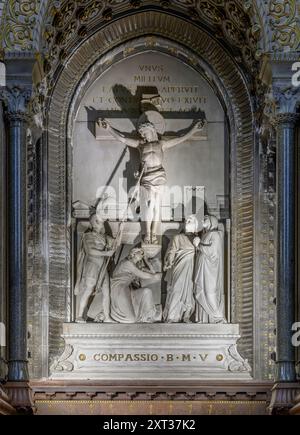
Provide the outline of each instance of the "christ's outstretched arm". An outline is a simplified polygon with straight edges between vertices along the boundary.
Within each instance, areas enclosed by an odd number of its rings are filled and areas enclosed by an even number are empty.
[[[128,146],[131,147],[137,148],[139,144],[139,141],[137,140],[125,137],[121,132],[114,128],[104,119],[100,119],[101,126],[111,133],[116,139]]]
[[[200,119],[202,120],[198,120],[195,124],[193,124],[187,133],[181,136],[171,139],[167,140],[162,138],[161,140],[162,146],[164,150],[172,147],[187,140],[193,136],[196,132],[202,130],[205,124],[205,119]]]

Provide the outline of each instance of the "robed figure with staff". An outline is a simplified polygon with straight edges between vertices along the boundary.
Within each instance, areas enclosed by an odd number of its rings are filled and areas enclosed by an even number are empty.
[[[76,322],[82,323],[85,322],[84,318],[85,312],[89,304],[90,298],[94,292],[95,296],[88,310],[87,316],[99,322],[111,322],[110,313],[110,291],[109,276],[107,270],[107,265],[109,260],[114,254],[120,243],[121,233],[118,234],[117,240],[107,235],[105,231],[104,222],[97,214],[93,214],[90,218],[90,224],[91,228],[86,231],[82,237],[80,250],[77,265],[77,278],[74,293],[76,296]]]

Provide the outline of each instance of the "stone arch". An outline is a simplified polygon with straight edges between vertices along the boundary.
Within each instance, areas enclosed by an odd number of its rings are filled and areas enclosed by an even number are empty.
[[[62,0],[45,0],[41,2],[34,0],[31,3],[30,8],[20,8],[20,2],[15,2],[11,4],[6,0],[0,0],[0,26],[3,30],[0,35],[0,48],[4,48],[8,52],[12,52],[20,50],[24,51],[36,51],[44,53],[47,38],[52,31],[52,27],[53,13],[61,11],[68,1]],[[288,17],[282,4],[278,2],[269,2],[270,4],[258,0],[248,1],[237,0],[230,2],[218,2],[217,6],[221,10],[225,8],[226,4],[232,3],[238,7],[248,19],[252,27],[252,33],[255,37],[257,44],[253,48],[253,54],[257,49],[261,52],[268,52],[272,47],[281,48],[281,43],[289,47],[286,41],[290,35],[294,36],[294,29],[297,24],[297,11],[292,8]],[[154,6],[162,11],[174,9],[186,13],[188,17],[191,17],[192,2],[185,1],[169,2],[159,2],[159,0],[153,1],[145,2],[147,7]],[[142,2],[136,1],[124,0],[124,2],[115,3],[111,2],[101,2],[108,7],[112,8],[113,14],[128,9],[138,8],[142,6]],[[279,20],[270,23],[270,16],[274,11],[274,7],[278,11],[272,16]],[[212,10],[216,6],[216,2],[209,1],[208,5]],[[201,2],[195,2],[196,10],[201,8]],[[92,0],[86,2],[87,7],[91,6]],[[274,32],[276,37],[275,42],[273,36]],[[204,17],[200,15],[201,21]],[[193,19],[198,19],[197,15]],[[288,25],[292,22],[292,27]]]
[[[174,49],[174,41],[180,54],[180,46],[190,53],[190,58],[186,60],[195,68],[203,69],[205,65],[208,72],[222,91],[222,96],[230,117],[231,154],[232,247],[232,297],[233,305],[232,320],[240,324],[242,337],[240,351],[251,360],[253,356],[253,309],[254,287],[254,266],[253,262],[255,225],[254,218],[255,187],[254,176],[255,145],[253,112],[249,90],[250,86],[237,64],[220,44],[205,31],[174,16],[155,12],[150,13],[140,12],[111,23],[101,30],[95,33],[74,51],[56,78],[47,107],[47,134],[44,138],[48,151],[48,219],[49,293],[49,350],[52,357],[59,352],[60,332],[62,323],[69,320],[70,310],[70,216],[71,202],[69,187],[71,173],[70,150],[67,145],[70,134],[68,130],[69,111],[76,92],[80,94],[80,85],[83,77],[91,74],[93,66],[101,56],[108,65],[111,61],[110,56],[104,57],[114,47],[124,45],[123,56],[130,53],[131,46],[125,43],[146,34],[145,48],[152,49],[159,48],[159,41],[170,41],[170,54]]]

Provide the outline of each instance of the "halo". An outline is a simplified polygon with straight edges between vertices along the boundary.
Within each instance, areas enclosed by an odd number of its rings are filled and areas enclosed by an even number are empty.
[[[150,110],[143,113],[138,120],[137,124],[137,128],[142,124],[147,122],[151,122],[155,127],[158,134],[162,135],[165,133],[166,127],[165,121],[162,115],[158,112],[154,110]]]

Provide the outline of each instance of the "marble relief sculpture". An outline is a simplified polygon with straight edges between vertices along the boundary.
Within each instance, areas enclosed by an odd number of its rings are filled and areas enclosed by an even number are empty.
[[[128,256],[122,259],[120,254],[113,273],[109,276],[107,267],[122,239],[122,230],[126,217],[120,220],[116,240],[105,233],[104,223],[107,198],[103,197],[97,205],[96,212],[90,219],[91,228],[83,234],[78,261],[75,291],[76,299],[76,322],[84,322],[87,317],[99,322],[136,323],[152,323],[162,321],[169,323],[189,322],[204,323],[225,323],[224,310],[223,235],[218,229],[218,219],[213,216],[206,216],[203,223],[203,230],[201,238],[197,237],[198,229],[198,220],[194,214],[186,219],[184,231],[174,236],[170,243],[164,258],[164,265],[156,257],[156,265],[160,269],[155,271],[148,258],[153,258],[161,252],[162,247],[157,237],[159,224],[162,192],[167,180],[166,173],[163,165],[164,151],[190,138],[198,131],[203,129],[205,123],[204,118],[191,126],[186,133],[171,139],[163,136],[158,120],[163,124],[164,119],[160,114],[147,111],[140,119],[137,130],[140,138],[136,139],[129,138],[113,127],[105,120],[101,118],[101,125],[116,138],[127,146],[137,148],[140,153],[140,168],[136,175],[137,181],[134,192],[140,191],[141,218],[145,226],[145,232],[141,247],[132,247]],[[166,272],[167,296],[163,312],[161,305],[157,306],[154,302],[155,285],[162,279],[161,269]],[[143,284],[141,280],[150,280],[154,285],[153,289]]]
[[[112,319],[120,323],[152,323],[161,321],[162,312],[161,305],[155,305],[151,289],[141,286],[140,279],[156,281],[161,279],[161,273],[155,273],[154,270],[146,270],[145,263],[143,263],[144,255],[143,249],[139,248],[133,248],[128,256],[118,264],[111,278],[111,315]]]
[[[104,222],[99,215],[93,214],[90,219],[91,228],[86,231],[82,237],[77,269],[77,277],[75,289],[76,301],[76,322],[85,322],[84,317],[88,317],[97,322],[138,323],[152,323],[162,321],[168,323],[190,322],[203,323],[226,323],[224,309],[223,232],[218,229],[218,219],[214,216],[205,216],[201,238],[197,236],[198,226],[198,221],[195,215],[191,215],[186,219],[184,231],[174,236],[170,242],[165,256],[163,268],[166,273],[167,289],[167,296],[163,312],[161,305],[155,305],[153,294],[151,289],[141,284],[141,280],[147,280],[148,284],[158,282],[162,279],[162,273],[155,271],[144,250],[139,247],[132,248],[128,256],[117,264],[110,278],[106,266],[120,244],[122,230],[115,239],[105,233]],[[91,295],[95,296],[89,305]]]
[[[82,236],[77,265],[77,277],[74,292],[76,299],[76,322],[85,322],[84,318],[84,314],[88,306],[89,300],[93,293],[95,293],[95,297],[89,310],[88,316],[98,321],[111,322],[110,311],[110,295],[109,276],[107,270],[107,260],[114,254],[119,242],[109,236],[105,232],[104,221],[98,215],[94,214],[90,218],[90,224],[91,228],[86,231]]]
[[[201,238],[194,241],[198,251],[195,264],[195,291],[196,307],[195,320],[199,323],[226,323],[224,309],[224,271],[223,238],[223,232],[218,229],[218,219],[214,216],[205,216],[203,224],[203,234]]]
[[[165,322],[172,323],[184,322],[189,323],[195,308],[195,302],[193,292],[193,276],[194,268],[195,248],[193,244],[193,238],[198,230],[198,219],[193,215],[188,217],[185,223],[185,231],[179,234],[174,236],[170,243],[165,256],[164,269],[167,272],[168,290],[166,302],[163,314],[163,318]]]
[[[128,146],[139,149],[140,153],[140,168],[139,172],[135,174],[140,184],[141,212],[142,220],[145,224],[146,228],[144,238],[144,244],[158,244],[157,232],[160,221],[160,207],[163,188],[166,183],[166,173],[163,165],[164,151],[169,148],[177,145],[189,139],[198,131],[203,129],[205,122],[203,119],[198,121],[190,127],[186,134],[170,139],[163,137],[160,138],[155,126],[152,122],[147,122],[141,123],[138,127],[138,132],[141,138],[139,139],[134,139],[126,137],[119,131],[110,125],[106,120],[102,119],[101,122],[102,127],[106,129],[117,139]]]

